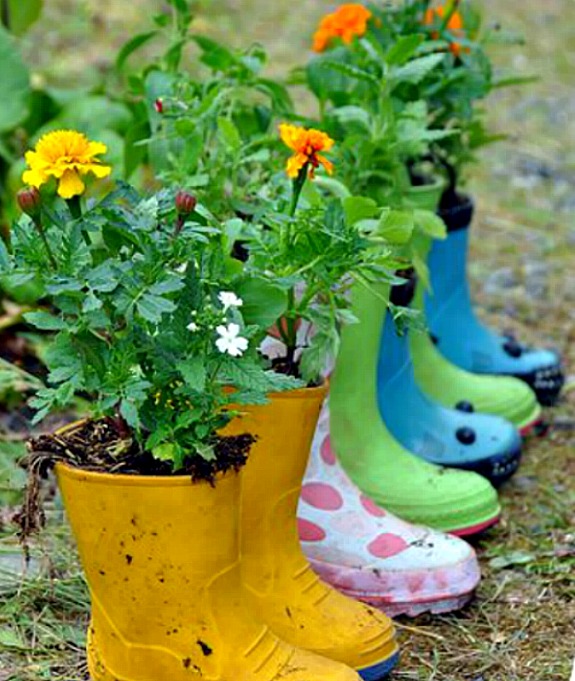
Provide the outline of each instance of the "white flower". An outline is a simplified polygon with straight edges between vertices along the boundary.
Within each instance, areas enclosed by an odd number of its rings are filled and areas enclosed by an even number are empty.
[[[187,327],[187,328],[190,332],[194,332],[198,331],[199,327],[197,323],[195,322],[191,322]]]
[[[248,341],[246,338],[239,336],[240,328],[238,324],[230,323],[227,327],[222,325],[217,327],[216,331],[220,337],[216,341],[216,346],[221,353],[226,353],[233,357],[240,357],[248,347]]]
[[[219,293],[218,298],[222,304],[224,308],[224,314],[229,308],[236,307],[241,307],[243,304],[243,300],[237,296],[234,292],[224,291]]]

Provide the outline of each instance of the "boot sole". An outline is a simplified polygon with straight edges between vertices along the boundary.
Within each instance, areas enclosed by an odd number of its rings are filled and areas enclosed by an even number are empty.
[[[501,455],[495,456],[483,461],[469,463],[450,467],[477,473],[490,481],[494,487],[499,487],[512,477],[520,466],[522,455],[521,447]]]
[[[556,366],[542,369],[525,374],[515,374],[514,376],[528,384],[535,393],[540,404],[548,407],[556,405],[565,382],[565,376],[560,366]]]
[[[460,610],[468,604],[474,598],[476,589],[474,589],[469,592],[448,598],[443,598],[424,600],[417,602],[392,603],[386,602],[382,597],[375,594],[370,594],[345,590],[342,593],[377,608],[390,617],[405,616],[413,618],[425,613],[436,615]]]
[[[501,517],[500,512],[496,516],[479,524],[457,529],[449,530],[448,533],[459,537],[467,537],[481,534],[498,523]]]
[[[397,665],[399,661],[400,653],[396,652],[389,658],[375,665],[362,669],[356,670],[360,677],[365,681],[379,681],[389,675]]]

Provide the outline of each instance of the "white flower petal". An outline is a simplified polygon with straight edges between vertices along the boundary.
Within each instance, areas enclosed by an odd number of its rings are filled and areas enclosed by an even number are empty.
[[[228,340],[224,338],[220,338],[216,340],[216,345],[218,349],[222,354],[228,352],[229,344]]]
[[[234,323],[229,323],[227,329],[228,333],[230,337],[234,338],[238,336],[240,332],[240,327],[238,324]]]
[[[221,325],[217,327],[216,326],[216,331],[222,338],[226,337],[227,338],[229,334],[228,333],[228,327]]]
[[[243,337],[238,337],[235,341],[236,347],[237,347],[242,351],[243,351],[247,350],[249,343],[247,339]]]
[[[241,307],[243,304],[243,300],[237,296],[234,292],[227,291],[223,291],[219,293],[218,298],[222,304],[225,312],[231,307]]]

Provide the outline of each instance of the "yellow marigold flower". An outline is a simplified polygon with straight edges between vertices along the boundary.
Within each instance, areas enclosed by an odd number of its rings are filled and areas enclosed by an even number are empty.
[[[333,164],[318,152],[330,152],[335,142],[324,132],[313,129],[308,129],[284,123],[279,125],[280,136],[285,145],[295,152],[287,163],[286,172],[290,178],[296,179],[304,168],[309,165],[310,169],[310,177],[313,177],[315,169],[322,165],[330,175],[333,171]]]
[[[58,180],[58,194],[66,200],[81,194],[85,191],[85,185],[81,176],[91,173],[98,178],[107,177],[111,172],[111,167],[102,164],[96,156],[107,153],[107,146],[101,143],[89,141],[85,135],[76,131],[68,130],[60,130],[45,134],[38,142],[34,151],[28,151],[25,158],[29,168],[23,174],[22,178],[23,182],[34,187],[39,188],[53,177]]]
[[[345,44],[349,44],[353,41],[354,37],[362,37],[367,31],[367,23],[373,16],[372,12],[360,4],[344,4],[334,12],[323,17],[314,36],[313,49],[317,52],[323,52],[328,46],[331,41],[337,38],[341,38]]]

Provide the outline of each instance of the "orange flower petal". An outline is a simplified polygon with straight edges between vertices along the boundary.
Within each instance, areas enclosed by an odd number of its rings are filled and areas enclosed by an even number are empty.
[[[318,154],[317,158],[318,162],[325,168],[326,172],[330,175],[332,175],[334,170],[334,164],[330,161],[324,157]]]

